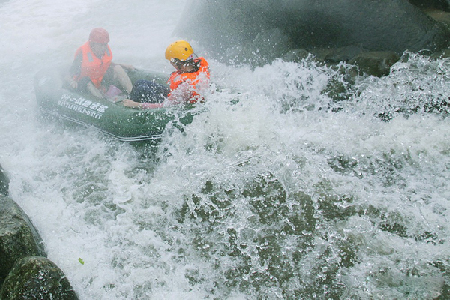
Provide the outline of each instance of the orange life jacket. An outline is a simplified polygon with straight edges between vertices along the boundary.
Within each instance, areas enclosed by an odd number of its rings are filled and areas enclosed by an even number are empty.
[[[194,58],[194,62],[200,62],[199,68],[196,72],[188,73],[182,73],[178,71],[173,72],[169,78],[167,82],[169,85],[171,91],[168,96],[170,97],[171,93],[177,89],[179,85],[185,82],[190,84],[191,97],[190,95],[189,103],[195,103],[203,98],[198,92],[199,89],[197,87],[201,81],[201,80],[205,80],[209,81],[210,77],[209,67],[208,66],[208,62],[204,58],[200,57],[195,59]],[[202,84],[206,84],[203,81]]]
[[[75,58],[81,51],[82,57],[81,71],[79,75],[73,78],[77,81],[85,77],[89,77],[94,85],[99,88],[104,76],[110,65],[112,60],[112,53],[109,47],[105,53],[102,58],[98,58],[93,52],[88,41],[79,48],[77,50],[75,54]]]

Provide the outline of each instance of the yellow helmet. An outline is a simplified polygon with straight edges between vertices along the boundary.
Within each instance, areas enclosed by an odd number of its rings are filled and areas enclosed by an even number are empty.
[[[169,60],[177,59],[181,61],[185,61],[194,53],[193,49],[190,44],[186,41],[182,40],[178,40],[169,45],[166,50],[165,55],[166,59]]]

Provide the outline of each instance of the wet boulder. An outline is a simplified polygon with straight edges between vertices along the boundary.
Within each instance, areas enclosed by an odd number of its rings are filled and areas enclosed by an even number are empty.
[[[283,55],[282,59],[285,61],[294,62],[298,63],[305,59],[306,59],[312,54],[307,51],[308,50],[302,49],[292,49]]]
[[[394,63],[395,64],[401,57],[394,52],[362,52],[354,57],[349,63],[356,65],[361,73],[365,74],[379,77],[389,75],[391,67]]]
[[[421,8],[426,9],[437,9],[445,11],[449,11],[450,9],[450,0],[409,0],[410,3]]]
[[[450,58],[450,48],[445,50],[440,53],[435,53],[433,57],[434,58]]]
[[[425,49],[436,51],[448,47],[449,30],[440,23],[426,15],[424,11],[407,0],[363,0],[359,1],[349,0],[320,1],[312,0],[202,0],[190,0],[175,34],[197,42],[212,56],[222,61],[261,64],[283,56],[292,49],[305,49],[311,52],[313,49],[340,48],[354,49],[358,47],[367,52],[378,52],[391,51],[400,54],[407,50],[415,52]]]
[[[428,10],[427,9],[426,14],[440,24],[441,24],[445,27],[450,30],[450,12],[446,12],[441,10]]]
[[[7,196],[9,193],[9,179],[5,170],[0,166],[0,194]]]
[[[46,256],[40,235],[39,234],[23,210],[10,198],[0,195],[0,287],[16,261],[27,256]]]
[[[320,48],[312,49],[311,52],[316,60],[322,62],[329,64],[336,64],[342,62],[349,62],[353,58],[365,50],[363,48],[356,46],[346,46],[348,47],[332,48]]]
[[[5,280],[0,292],[0,299],[6,300],[13,299],[47,299],[76,300],[78,298],[69,282],[60,268],[51,261],[44,257],[36,256],[32,257],[26,257],[16,262],[13,269]]]

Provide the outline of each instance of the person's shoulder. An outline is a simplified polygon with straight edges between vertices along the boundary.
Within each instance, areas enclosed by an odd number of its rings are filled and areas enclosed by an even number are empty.
[[[81,55],[83,51],[83,49],[87,48],[86,47],[86,43],[85,43],[81,45],[76,49],[75,54],[75,56]]]
[[[204,67],[204,66],[208,66],[209,64],[207,60],[203,57],[199,57],[198,56],[197,61],[201,63],[199,64]]]
[[[74,58],[73,62],[77,64],[81,64],[82,58],[83,60],[83,55],[81,50],[78,49],[75,54],[74,57]]]

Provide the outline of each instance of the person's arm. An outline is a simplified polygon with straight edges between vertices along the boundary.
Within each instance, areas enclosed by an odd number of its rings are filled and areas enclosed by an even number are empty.
[[[80,75],[81,71],[82,59],[82,54],[80,50],[76,55],[67,75],[66,79],[69,84],[72,88],[77,89],[78,87],[78,82],[73,78]]]
[[[71,77],[80,75],[81,71],[82,59],[82,54],[80,50],[76,55],[71,66],[70,70],[69,71]]]
[[[139,108],[144,109],[151,109],[160,108],[164,106],[164,103],[140,103],[140,104]]]
[[[129,99],[125,99],[124,101],[123,99],[123,105],[127,107],[138,109],[149,109],[160,108],[164,106],[164,103],[140,103]]]

